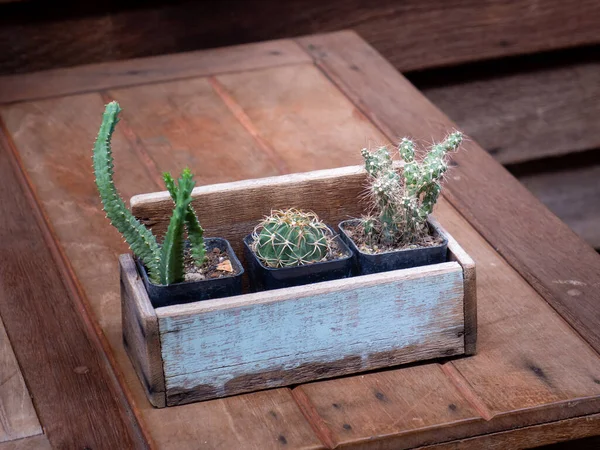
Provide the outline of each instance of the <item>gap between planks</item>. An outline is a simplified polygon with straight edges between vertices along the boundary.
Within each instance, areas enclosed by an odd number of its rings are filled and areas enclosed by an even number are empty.
[[[132,395],[126,387],[125,378],[111,350],[110,345],[99,324],[94,318],[92,308],[86,295],[76,276],[73,268],[58,240],[51,222],[38,198],[36,190],[23,165],[22,160],[14,142],[6,127],[4,121],[0,116],[0,144],[4,142],[9,154],[14,174],[22,188],[25,197],[54,263],[77,311],[92,342],[98,346],[102,353],[101,358],[108,370],[106,372],[113,385],[115,392],[119,394],[121,398],[116,400],[128,409],[119,411],[126,414],[120,418],[125,422],[131,422],[136,432],[149,449],[156,449],[149,431],[145,426],[139,408],[137,408]]]

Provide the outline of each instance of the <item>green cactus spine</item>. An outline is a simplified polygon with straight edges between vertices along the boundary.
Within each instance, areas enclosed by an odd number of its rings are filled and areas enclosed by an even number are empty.
[[[406,241],[416,238],[425,228],[427,218],[432,211],[441,191],[440,181],[448,167],[446,160],[447,152],[456,151],[462,142],[463,136],[461,132],[453,132],[441,143],[432,145],[430,150],[423,159],[421,163],[415,160],[414,145],[409,139],[403,139],[399,147],[399,152],[405,163],[403,174],[404,191],[402,197],[402,204],[404,212],[404,237]]]
[[[457,150],[463,139],[462,132],[453,132],[441,143],[433,145],[420,163],[415,158],[414,142],[404,137],[398,148],[400,155],[405,162],[404,169],[399,173],[393,168],[393,160],[387,148],[382,146],[373,152],[363,149],[361,153],[365,161],[365,167],[369,176],[369,194],[372,204],[372,214],[362,218],[362,227],[371,244],[382,244],[387,246],[401,243],[405,244],[415,242],[426,230],[427,217],[432,211],[441,191],[440,181],[448,167],[446,161],[447,153]]]
[[[111,102],[106,107],[98,136],[94,146],[93,156],[95,179],[105,212],[111,223],[123,236],[135,255],[140,258],[148,270],[149,277],[154,283],[169,284],[184,281],[184,232],[186,227],[191,245],[191,253],[195,264],[201,266],[206,261],[206,252],[202,228],[191,205],[191,195],[194,185],[193,177],[189,169],[185,169],[176,184],[170,174],[164,173],[163,178],[175,205],[163,243],[159,245],[153,233],[132,215],[119,195],[114,184],[113,175],[114,164],[111,149],[111,140],[121,109],[117,102]]]
[[[323,260],[330,250],[330,230],[324,223],[320,221],[317,215],[311,212],[304,212],[293,208],[283,211],[274,211],[261,222],[254,231],[252,248],[261,261],[269,267],[277,268],[302,265]]]

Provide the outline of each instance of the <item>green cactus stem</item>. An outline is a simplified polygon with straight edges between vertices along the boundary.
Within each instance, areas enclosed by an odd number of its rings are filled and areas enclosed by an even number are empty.
[[[369,194],[372,204],[372,213],[361,220],[362,228],[370,243],[380,243],[387,246],[398,244],[413,243],[427,231],[426,220],[432,211],[441,191],[440,181],[448,167],[446,161],[447,153],[457,150],[463,138],[462,133],[454,132],[439,144],[434,144],[421,162],[416,160],[414,144],[411,140],[404,138],[398,148],[400,156],[406,162],[400,174],[393,168],[393,160],[387,148],[381,147],[371,153],[365,149],[361,151],[369,178]]]
[[[142,261],[147,268],[151,279],[156,282],[159,280],[159,247],[153,234],[130,213],[114,185],[113,174],[114,165],[111,148],[111,140],[121,109],[117,102],[111,102],[106,107],[98,135],[94,145],[93,154],[93,164],[96,183],[106,216],[114,227],[120,232],[131,249]]]
[[[145,265],[152,282],[166,285],[184,281],[184,233],[186,229],[190,241],[192,258],[197,266],[202,266],[206,260],[206,251],[202,228],[191,205],[191,193],[195,184],[190,170],[185,168],[177,184],[167,172],[163,177],[167,188],[175,204],[166,235],[160,246],[152,232],[148,229],[132,215],[119,195],[114,184],[113,173],[114,163],[111,150],[111,140],[121,109],[117,102],[111,102],[106,107],[97,139],[94,146],[93,157],[95,179],[105,212],[111,223],[123,236],[133,252]]]
[[[206,251],[206,247],[203,235],[204,235],[204,231],[190,202],[187,208],[185,215],[185,223],[191,247],[191,255],[195,265],[200,268],[207,260]],[[174,202],[177,203],[177,187],[172,177],[169,173],[164,173],[163,177],[166,186]],[[188,177],[191,179],[192,176],[190,171],[187,169],[183,172],[182,177]]]
[[[252,248],[261,261],[269,267],[277,268],[302,265],[320,261],[324,259],[330,250],[330,230],[318,217],[315,213],[301,211],[293,208],[283,211],[274,211],[259,224],[254,231]]]

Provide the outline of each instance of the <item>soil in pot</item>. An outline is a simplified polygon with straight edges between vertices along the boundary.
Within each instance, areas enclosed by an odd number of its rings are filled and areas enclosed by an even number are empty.
[[[420,238],[417,242],[410,244],[390,246],[374,245],[370,244],[363,232],[358,219],[342,221],[339,225],[342,238],[355,253],[354,262],[354,274],[363,275],[445,262],[447,258],[447,238],[437,227],[428,222],[430,233]]]
[[[249,235],[244,238],[244,251],[246,259],[246,264],[249,274],[251,292],[256,291],[276,289],[321,282],[350,277],[353,269],[352,252],[339,235],[334,237],[331,244],[331,249],[324,260],[297,266],[278,268],[268,267],[260,260],[252,249],[253,235]]]
[[[205,238],[208,260],[205,265],[199,268],[194,265],[188,248],[185,252],[185,281],[168,285],[157,285],[150,281],[146,269],[136,257],[136,263],[152,304],[155,308],[204,300],[213,299],[242,294],[242,277],[244,270],[239,260],[227,240],[220,238]]]

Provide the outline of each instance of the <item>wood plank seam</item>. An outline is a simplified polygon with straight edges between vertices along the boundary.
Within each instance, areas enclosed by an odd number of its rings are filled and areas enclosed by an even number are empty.
[[[290,390],[293,398],[296,404],[320,441],[330,449],[334,449],[336,446],[334,438],[329,428],[324,420],[320,415],[310,399],[302,389],[302,385]]]
[[[93,318],[91,305],[78,281],[73,268],[58,241],[52,225],[42,206],[37,200],[36,190],[31,180],[25,170],[19,153],[10,135],[2,118],[0,116],[0,134],[8,149],[14,172],[21,185],[24,194],[27,199],[33,215],[37,223],[45,243],[61,275],[62,280],[84,324],[93,343],[99,346],[102,351],[102,359],[109,370],[106,371],[112,382],[111,388],[120,397],[119,402],[124,404],[128,410],[122,420],[131,422],[136,433],[140,433],[143,441],[151,449],[155,449],[150,433],[143,425],[143,420],[135,405],[133,397],[128,390],[122,387],[125,386],[124,377],[110,349],[110,345],[99,324]]]
[[[453,365],[451,361],[440,365],[441,369],[450,381],[457,389],[463,397],[486,421],[490,421],[495,416],[487,407],[481,398],[477,395],[468,382]]]
[[[125,137],[138,158],[141,166],[145,169],[147,173],[158,189],[161,189],[165,186],[159,169],[156,163],[150,155],[142,141],[129,124],[127,119],[122,112],[119,118],[119,128]],[[103,101],[107,104],[114,100],[108,93],[107,91],[100,91],[99,93]]]
[[[281,174],[289,173],[290,169],[288,165],[280,156],[270,143],[266,140],[262,138],[259,132],[243,109],[228,92],[225,86],[217,80],[216,76],[209,76],[208,80],[215,93],[216,93],[238,121],[257,143],[259,147],[267,156]]]

